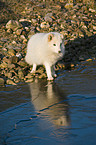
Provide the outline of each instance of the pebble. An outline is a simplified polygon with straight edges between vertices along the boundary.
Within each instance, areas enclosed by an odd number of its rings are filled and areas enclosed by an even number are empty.
[[[73,7],[73,3],[67,3],[66,5],[65,3],[65,8],[68,9],[72,8]]]
[[[16,56],[12,56],[11,59],[11,63],[15,63],[15,65],[18,61],[18,57]]]
[[[49,28],[50,26],[48,22],[42,22],[40,25],[41,28]]]
[[[54,14],[50,13],[47,13],[44,18],[46,20],[44,21],[52,22],[53,20],[52,19],[52,15]]]
[[[3,88],[5,83],[4,78],[0,78],[0,86],[1,88],[3,85]]]
[[[15,20],[9,20],[6,25],[7,30],[8,29],[13,29],[11,30],[15,31],[19,28],[23,26],[17,21]]]
[[[10,56],[14,56],[15,55],[15,51],[12,49],[8,49],[8,55]]]
[[[20,38],[24,40],[25,39],[26,39],[24,35],[21,35]]]
[[[38,22],[37,21],[36,19],[32,19],[32,21],[34,24]]]
[[[12,79],[7,79],[6,83],[8,84],[6,85],[18,85],[11,80]]]
[[[22,29],[16,29],[18,30],[14,33],[17,35],[21,35],[22,31]]]

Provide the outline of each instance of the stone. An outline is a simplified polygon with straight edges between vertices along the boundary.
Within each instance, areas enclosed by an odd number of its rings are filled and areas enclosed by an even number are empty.
[[[13,39],[12,44],[16,45],[17,44],[16,41],[15,42]]]
[[[52,22],[53,20],[52,19],[52,15],[54,14],[50,13],[47,13],[44,18],[46,20],[44,21]]]
[[[36,19],[32,19],[32,21],[35,25],[37,22],[37,20]]]
[[[10,69],[15,68],[15,65],[14,64],[10,64],[9,62],[8,67]]]
[[[30,83],[34,81],[34,79],[33,78],[25,80],[26,83]]]
[[[12,29],[14,31],[18,30],[17,29],[22,27],[22,26],[18,21],[14,20],[9,20],[7,24],[6,25],[7,30],[8,29]]]
[[[8,49],[8,53],[10,56],[14,56],[15,55],[15,51],[12,49]]]
[[[2,62],[0,65],[0,69],[4,69],[8,67],[8,64],[6,62]]]
[[[91,13],[96,12],[96,10],[91,8],[89,8],[89,11],[93,12]]]
[[[45,73],[41,73],[43,74],[39,75],[39,79],[46,78],[47,77]]]
[[[12,29],[7,29],[7,33],[11,33],[12,34],[13,33]]]
[[[16,56],[12,56],[11,59],[12,64],[13,63],[17,63],[18,61],[18,57]]]
[[[24,35],[22,35],[19,37],[23,40],[26,39]]]
[[[12,78],[16,84],[20,82],[20,79],[16,76],[12,77]]]
[[[40,25],[40,26],[42,29],[47,28],[51,27],[50,26],[48,22],[42,22]]]
[[[73,7],[73,3],[67,3],[66,5],[65,3],[65,8],[68,9],[72,8]]]
[[[12,78],[12,73],[10,72],[6,72],[5,75],[6,77],[11,78]]]
[[[17,35],[21,35],[22,31],[22,29],[17,29],[15,33]]]
[[[24,60],[20,60],[18,63],[21,67],[25,67],[26,66],[26,62]]]
[[[93,25],[93,28],[96,32],[96,26]]]
[[[85,60],[88,62],[92,61],[92,59],[88,58],[90,59]]]
[[[5,82],[4,78],[0,78],[0,87],[3,86],[4,86]]]
[[[23,18],[18,21],[20,22],[27,22],[31,23],[31,20],[25,19],[24,20]]]
[[[16,83],[13,83],[15,82],[10,79],[7,79],[6,83],[9,85],[16,85]]]
[[[24,77],[23,71],[22,70],[18,70],[18,77],[21,79],[25,78]]]

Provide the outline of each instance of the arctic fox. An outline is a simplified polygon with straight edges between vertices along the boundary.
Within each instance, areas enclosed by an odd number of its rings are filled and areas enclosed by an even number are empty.
[[[36,66],[39,65],[44,65],[45,67],[48,79],[49,80],[53,80],[53,77],[52,76],[56,77],[55,71],[54,68],[55,63],[59,60],[62,59],[63,56],[65,52],[64,42],[64,38],[63,35],[57,32],[51,32],[47,33],[38,33],[32,36],[31,37],[28,42],[27,48],[27,52],[25,57],[25,61],[30,65],[34,65],[33,66],[31,73],[34,73],[36,70]]]

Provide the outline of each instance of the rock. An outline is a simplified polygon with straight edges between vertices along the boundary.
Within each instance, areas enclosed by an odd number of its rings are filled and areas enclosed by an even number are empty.
[[[51,27],[50,26],[48,22],[42,22],[40,25],[40,26],[42,29],[47,28]]]
[[[26,32],[29,32],[30,31],[29,27],[25,27]]]
[[[2,62],[0,65],[0,69],[4,69],[7,68],[8,64],[6,62]]]
[[[96,32],[96,26],[93,25],[93,28]]]
[[[20,81],[20,79],[16,76],[15,76],[11,79],[13,79],[15,83],[19,83]]]
[[[39,32],[40,31],[40,27],[36,27],[36,30]]]
[[[75,67],[74,64],[71,63],[70,67],[73,68]]]
[[[27,39],[24,39],[23,42],[23,44],[26,44],[27,43]]]
[[[32,73],[28,73],[28,75],[24,78],[28,78],[29,79],[33,77],[33,74]]]
[[[24,35],[21,35],[20,38],[24,40],[25,39],[26,39]]]
[[[12,64],[13,63],[17,63],[18,61],[18,57],[16,56],[12,56],[11,59]]]
[[[15,33],[17,35],[21,35],[22,31],[22,29],[17,29]]]
[[[31,29],[28,34],[28,38],[29,38],[33,35],[35,34],[35,27],[31,27]]]
[[[7,72],[6,71],[5,76],[11,79],[12,77],[12,73],[11,72]]]
[[[4,86],[5,82],[4,78],[0,78],[0,87],[3,86]]]
[[[16,44],[15,45],[17,44],[16,41],[14,41],[13,39],[12,44]]]
[[[18,70],[18,76],[20,79],[24,79],[24,75],[22,70]]]
[[[41,73],[43,74],[39,75],[39,79],[42,79],[47,77],[45,73]]]
[[[9,39],[1,38],[0,40],[3,42],[7,42],[8,40]]]
[[[33,34],[34,36],[35,32],[34,31],[30,31],[29,36],[28,34],[28,39],[30,39]]]
[[[11,33],[12,34],[13,33],[12,29],[7,29],[7,33]]]
[[[10,56],[14,56],[15,55],[15,51],[12,49],[8,49],[8,53]]]
[[[21,67],[25,67],[26,66],[26,62],[24,60],[20,60],[18,63]]]
[[[34,81],[34,79],[33,78],[25,80],[26,83],[30,83]]]
[[[92,59],[88,58],[90,59],[85,60],[88,62],[92,61]]]
[[[44,71],[44,67],[40,67],[37,71],[36,69],[36,73],[38,74],[42,74]]]
[[[18,30],[17,29],[22,27],[22,26],[18,21],[14,20],[9,20],[7,24],[6,25],[7,30],[8,29],[12,29],[14,31]]]
[[[25,76],[24,80],[25,78],[25,82],[29,83],[27,82],[33,82],[34,78],[33,80],[34,74],[30,73],[29,72],[27,76]]]
[[[32,21],[35,25],[37,22],[37,20],[36,19],[32,19]]]
[[[67,3],[65,6],[66,9],[69,9],[73,7],[73,3]]]
[[[47,13],[44,18],[46,20],[44,21],[52,22],[52,13]]]
[[[89,11],[94,12],[96,12],[96,10],[94,9],[89,8]]]
[[[27,22],[31,23],[31,20],[25,19],[20,19],[19,22]]]
[[[7,79],[6,83],[9,85],[16,85],[16,83],[14,83],[11,79]]]
[[[10,69],[15,68],[15,65],[14,64],[10,64],[9,62],[8,67]]]

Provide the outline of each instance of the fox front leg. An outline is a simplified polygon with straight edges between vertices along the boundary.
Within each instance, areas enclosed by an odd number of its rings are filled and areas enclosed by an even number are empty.
[[[36,69],[36,64],[34,62],[33,67],[30,73],[35,73]]]
[[[52,75],[55,77],[57,77],[57,74],[55,72],[55,66],[54,64],[51,68],[52,72]]]
[[[49,63],[44,63],[45,66],[48,79],[46,80],[53,80],[55,78],[52,77],[51,66],[50,67]]]

